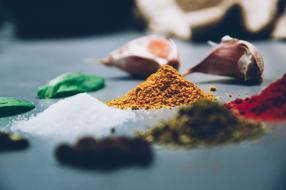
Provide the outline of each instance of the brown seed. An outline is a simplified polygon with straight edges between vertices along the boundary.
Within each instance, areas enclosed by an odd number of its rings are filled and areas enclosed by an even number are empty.
[[[217,87],[215,86],[210,86],[209,91],[211,92],[215,92],[217,89]]]

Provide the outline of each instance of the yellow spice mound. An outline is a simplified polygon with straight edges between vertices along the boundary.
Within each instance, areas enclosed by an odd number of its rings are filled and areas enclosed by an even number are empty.
[[[142,83],[120,98],[114,99],[107,103],[107,105],[116,107],[122,109],[152,109],[169,108],[182,105],[192,104],[196,102],[201,99],[215,100],[215,96],[208,94],[201,89],[193,83],[183,78],[183,77],[177,70],[170,66],[166,65],[161,67],[158,71],[150,76]]]

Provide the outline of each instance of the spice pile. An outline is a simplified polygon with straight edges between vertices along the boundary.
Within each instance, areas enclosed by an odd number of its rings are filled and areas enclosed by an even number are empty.
[[[187,146],[214,145],[225,143],[238,142],[245,139],[260,137],[265,132],[265,128],[261,124],[252,122],[252,121],[241,120],[233,113],[220,104],[218,103],[204,100],[196,103],[191,106],[187,106],[180,109],[176,117],[168,121],[163,121],[158,125],[147,130],[147,132],[139,132],[136,134],[150,142],[169,145],[183,145]]]
[[[78,73],[65,73],[61,75],[52,80],[47,84],[38,88],[37,96],[42,99],[53,98],[58,98],[70,96],[80,93],[88,92],[92,91],[96,91],[105,87],[105,80],[101,77],[94,75],[90,74]]]
[[[34,104],[25,100],[23,100],[11,97],[0,97],[0,118],[2,117],[6,117],[15,115],[27,112],[34,109],[35,108]]]
[[[286,120],[286,73],[284,76],[275,82],[270,85],[259,94],[245,99],[237,99],[232,102],[225,104],[226,107],[237,111],[239,115],[256,120],[263,121],[279,121]]]
[[[4,133],[5,132],[0,132],[0,152],[4,151],[8,151],[19,150],[25,149],[29,147],[29,143],[28,140],[23,138],[19,136],[14,134]]]
[[[135,118],[135,114],[129,111],[112,108],[107,106],[103,103],[89,95],[85,93],[83,93],[59,101],[48,108],[44,111],[26,121],[24,120],[16,122],[12,125],[12,129],[18,131],[25,132],[31,135],[42,136],[49,136],[49,138],[55,137],[59,139],[65,138],[63,139],[71,140],[75,137],[82,135],[90,134],[91,135],[96,134],[98,135],[102,133],[104,134],[108,134],[111,128],[124,123],[131,120]]]
[[[110,170],[119,168],[125,166],[147,166],[152,163],[153,157],[153,153],[149,143],[142,139],[136,138],[118,137],[114,137],[106,138],[101,140],[97,140],[91,137],[85,137],[78,140],[76,144],[71,146],[66,144],[61,145],[56,149],[55,153],[57,158],[60,162],[64,164],[81,168],[86,169],[95,169]]]
[[[125,95],[119,98],[113,100],[107,103],[107,105],[112,106],[123,109],[152,109],[169,108],[177,106],[191,104],[201,99],[215,100],[214,96],[205,92],[197,86],[191,82],[185,79],[179,74],[177,70],[172,67],[168,65],[164,65],[157,72],[153,74],[149,77],[142,83]]]

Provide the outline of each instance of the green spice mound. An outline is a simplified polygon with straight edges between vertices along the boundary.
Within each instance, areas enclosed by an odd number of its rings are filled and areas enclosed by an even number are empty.
[[[95,75],[79,73],[65,73],[52,80],[46,85],[39,87],[38,90],[37,96],[42,99],[53,98],[58,98],[70,96],[80,93],[95,91],[104,88],[105,84],[105,80],[101,77],[99,77]]]
[[[18,99],[11,97],[0,97],[0,118],[3,117],[11,116],[19,114],[30,111],[31,110],[35,108],[34,104],[25,100]]]
[[[147,132],[139,132],[136,134],[150,142],[169,145],[184,145],[188,146],[211,145],[215,145],[225,143],[229,143],[243,141],[241,140],[256,138],[262,136],[266,131],[265,127],[259,123],[254,123],[253,121],[243,120],[240,119],[222,105],[218,103],[204,100],[195,103],[191,106],[187,106],[180,109],[176,117],[168,121],[163,121],[156,126],[147,130]]]

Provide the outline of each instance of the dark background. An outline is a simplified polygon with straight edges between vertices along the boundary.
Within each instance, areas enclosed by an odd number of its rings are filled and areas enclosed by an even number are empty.
[[[133,0],[85,0],[81,1],[77,0],[6,0],[0,0],[0,22],[5,19],[10,21],[15,24],[17,36],[23,38],[38,38],[61,37],[81,36],[85,35],[98,34],[117,31],[126,29],[127,26],[131,26],[133,15],[133,6],[134,8]]]
[[[110,33],[125,30],[140,30],[144,29],[144,24],[135,15],[135,0],[85,0],[81,1],[77,0],[0,0],[0,27],[4,20],[12,22],[15,27],[16,36],[22,38],[61,38],[102,34]],[[223,22],[206,31],[193,31],[193,40],[195,41],[218,40],[224,35],[229,35],[246,39],[268,39],[273,26],[273,24],[258,33],[251,34],[244,30],[242,24],[240,7],[233,7],[233,9],[226,17]],[[282,13],[286,4],[286,0],[280,0],[279,5],[278,12]]]

